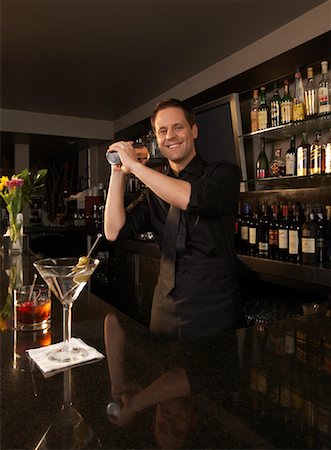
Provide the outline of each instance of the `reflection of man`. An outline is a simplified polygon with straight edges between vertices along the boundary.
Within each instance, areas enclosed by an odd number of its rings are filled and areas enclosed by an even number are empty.
[[[161,252],[161,264],[159,280],[154,293],[150,327],[153,332],[173,340],[211,335],[224,330],[241,327],[244,321],[235,271],[234,227],[239,186],[239,172],[237,166],[227,162],[207,163],[197,155],[194,141],[199,134],[193,113],[184,103],[174,99],[160,101],[154,111],[151,121],[161,153],[168,159],[170,168],[167,175],[139,163],[131,142],[116,142],[109,147],[108,151],[118,151],[123,166],[113,166],[105,208],[105,235],[108,240],[138,235],[146,231],[153,231]],[[124,203],[125,173],[133,173],[147,188],[138,199],[125,210]]]
[[[225,365],[230,372],[234,386],[238,388],[237,346],[233,340],[234,335],[204,340],[199,345],[199,340],[195,341],[195,347],[188,343],[166,343],[151,339],[151,335],[145,334],[143,340],[137,332],[131,336],[125,332],[115,313],[109,313],[105,320],[105,345],[110,376],[112,398],[122,408],[108,418],[115,425],[122,426],[128,423],[147,408],[156,407],[153,425],[153,434],[160,448],[180,448],[185,445],[191,447],[200,428],[208,431],[212,419],[208,404],[214,401],[222,401],[228,396],[232,397],[232,392],[223,393],[222,376],[229,376],[224,371]],[[214,348],[219,349],[219,340],[224,340],[225,350],[216,357],[210,357]],[[216,399],[206,401],[208,389]],[[134,370],[136,364],[140,369]],[[203,403],[200,398],[206,398]]]

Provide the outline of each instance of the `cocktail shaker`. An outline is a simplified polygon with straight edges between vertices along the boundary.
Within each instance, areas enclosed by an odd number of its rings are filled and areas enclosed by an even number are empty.
[[[118,152],[114,151],[115,152],[107,152],[106,154],[106,158],[109,164],[113,165],[117,165],[122,163],[121,162]]]

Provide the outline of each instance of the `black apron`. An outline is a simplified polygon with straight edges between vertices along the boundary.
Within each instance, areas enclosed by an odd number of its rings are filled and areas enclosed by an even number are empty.
[[[213,335],[223,331],[242,327],[245,323],[239,288],[236,276],[235,261],[207,257],[202,255],[192,255],[178,259],[176,269],[176,286],[167,296],[163,295],[162,282],[162,274],[161,272],[154,293],[151,315],[150,330],[154,333],[162,336],[170,340],[187,339]]]

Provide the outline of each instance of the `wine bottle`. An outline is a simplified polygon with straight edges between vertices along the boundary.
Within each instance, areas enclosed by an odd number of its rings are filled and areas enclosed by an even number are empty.
[[[287,176],[294,176],[296,173],[296,152],[295,141],[295,137],[293,134],[291,137],[290,143],[290,147],[287,151],[285,157],[286,166],[285,167],[285,172]]]
[[[278,208],[277,204],[273,204],[272,207],[272,217],[270,221],[269,220],[268,234],[269,256],[270,259],[278,259]]]
[[[275,177],[281,177],[285,175],[285,159],[282,157],[281,152],[281,148],[275,148],[273,152],[273,156],[269,167],[269,172],[270,176]]]
[[[308,133],[303,131],[302,136],[302,141],[298,147],[296,153],[296,170],[297,176],[305,176],[309,174],[310,151],[310,145],[307,140]]]
[[[270,106],[270,123],[271,127],[281,126],[281,111],[280,107],[281,103],[281,98],[279,95],[277,84],[274,85],[273,95],[271,99]]]
[[[269,224],[268,209],[266,203],[262,203],[261,208],[259,220],[257,233],[258,249],[258,256],[262,258],[267,258],[269,253],[269,241],[268,236]]]
[[[283,125],[287,124],[292,123],[293,119],[293,99],[290,94],[289,91],[289,84],[288,80],[284,80],[284,97],[282,98],[281,105],[281,124]]]
[[[258,113],[258,126],[259,130],[262,130],[268,128],[268,108],[266,100],[266,96],[265,87],[261,87],[260,90],[260,97]]]
[[[326,205],[325,208],[326,215],[325,222],[325,230],[326,248],[326,260],[327,262],[331,262],[331,205]]]
[[[248,203],[244,203],[243,208],[243,215],[241,223],[241,231],[240,229],[241,235],[241,239],[240,246],[241,254],[247,255],[248,253],[249,228],[250,218],[250,210],[249,205]]]
[[[280,260],[285,261],[288,259],[288,250],[289,244],[288,240],[289,234],[288,211],[288,204],[287,206],[286,204],[282,206],[282,219],[279,221],[278,226],[278,256]]]
[[[316,216],[316,235],[317,255],[317,259],[319,263],[324,263],[326,260],[326,248],[325,227],[324,218],[322,205],[318,205]]]
[[[259,102],[258,89],[254,89],[253,92],[253,96],[251,104],[250,114],[251,132],[255,132],[259,130],[258,123],[258,118]]]
[[[302,259],[303,264],[315,264],[317,261],[317,254],[316,231],[316,224],[314,214],[312,208],[310,204],[307,204],[305,212],[305,219],[302,225],[301,230],[301,239]]]
[[[310,168],[309,172],[311,175],[320,174],[324,172],[325,166],[325,161],[324,157],[325,157],[324,151],[325,149],[325,145],[321,138],[321,130],[316,130],[316,137],[314,141],[310,147],[310,165],[309,163]]]
[[[293,263],[299,262],[300,256],[300,213],[299,204],[294,204],[292,211],[293,211],[291,220],[289,226],[289,261]]]
[[[241,225],[242,219],[241,208],[241,204],[242,203],[238,202],[238,209],[236,221],[235,226],[235,247],[237,252],[240,253],[241,251],[240,247],[241,235]]]
[[[268,172],[269,164],[265,151],[265,138],[261,138],[261,150],[256,162],[256,178],[259,179],[265,178],[268,176]]]
[[[300,70],[299,66],[295,72],[295,84],[294,88],[293,111],[293,122],[297,122],[301,121],[305,119],[304,96],[304,92],[302,76]]]
[[[328,77],[328,61],[322,61],[321,64],[322,78],[319,83],[318,90],[318,111],[319,115],[329,114],[331,111],[331,100],[330,83]]]
[[[330,129],[330,133],[325,144],[325,149],[324,153],[325,157],[324,158],[325,164],[324,173],[330,174],[331,172],[331,127]]]
[[[307,67],[307,83],[304,90],[305,105],[306,117],[310,118],[316,115],[317,113],[317,92],[314,80],[313,69],[313,67]]]
[[[258,252],[257,234],[258,220],[258,214],[256,205],[252,206],[251,216],[249,224],[249,236],[248,249],[248,253],[252,256],[257,256]]]

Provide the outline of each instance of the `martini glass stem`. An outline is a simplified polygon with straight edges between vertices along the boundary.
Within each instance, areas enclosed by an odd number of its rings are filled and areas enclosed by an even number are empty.
[[[71,339],[72,329],[72,307],[73,303],[69,303],[67,304],[63,304],[63,335],[64,347],[64,351],[69,351],[71,347],[70,343]]]

